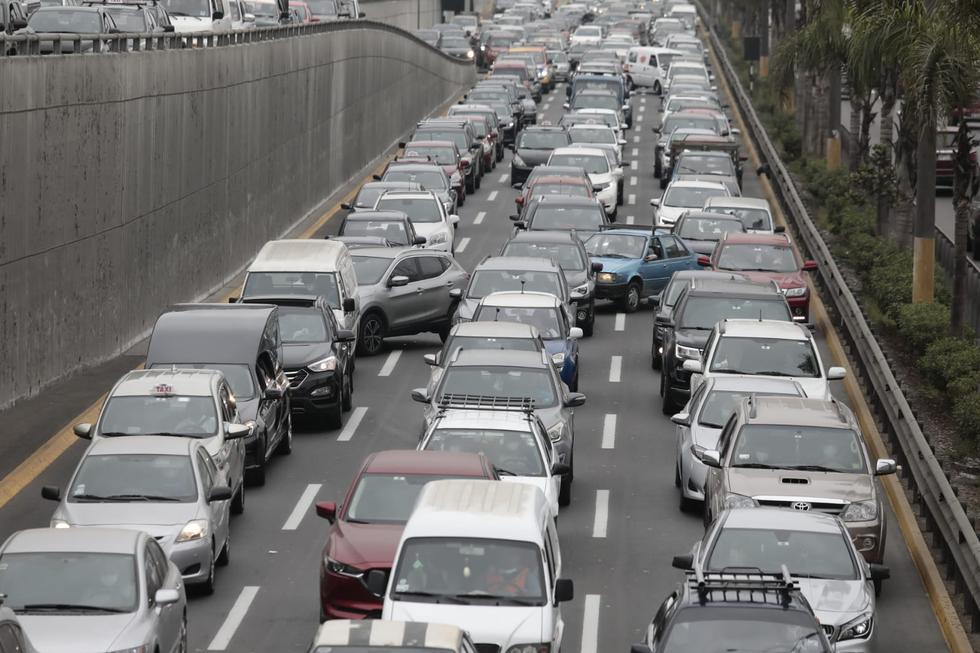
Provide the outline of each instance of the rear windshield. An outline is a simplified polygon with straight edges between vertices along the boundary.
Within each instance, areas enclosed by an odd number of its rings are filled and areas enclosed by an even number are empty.
[[[409,245],[408,238],[408,233],[404,223],[400,220],[349,220],[344,223],[341,235],[350,236],[363,236],[380,237],[399,245]]]
[[[691,297],[682,308],[682,314],[677,317],[680,329],[690,329],[711,330],[716,323],[724,319],[760,319],[786,321],[793,320],[788,307],[782,297],[744,299],[729,297]]]
[[[563,296],[560,277],[556,273],[539,271],[477,270],[473,275],[469,288],[468,297],[476,299],[484,297],[492,292],[513,291],[543,292],[552,294],[559,297]]]
[[[278,296],[315,295],[322,296],[332,308],[339,310],[340,306],[336,275],[332,272],[249,272],[242,295],[245,298],[256,296]],[[378,235],[348,233],[344,235]]]

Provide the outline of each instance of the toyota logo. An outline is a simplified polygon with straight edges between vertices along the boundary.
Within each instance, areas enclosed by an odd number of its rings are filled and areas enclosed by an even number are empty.
[[[807,502],[801,501],[791,503],[791,507],[795,510],[800,511],[809,511],[811,508],[811,504]]]

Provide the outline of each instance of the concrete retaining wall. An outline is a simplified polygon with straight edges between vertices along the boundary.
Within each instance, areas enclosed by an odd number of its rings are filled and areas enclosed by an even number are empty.
[[[120,353],[150,328],[162,307],[191,299],[217,287],[248,262],[265,241],[277,237],[409,130],[415,122],[473,81],[473,68],[454,62],[400,31],[361,21],[316,35],[213,49],[57,57],[13,57],[0,61],[0,107],[0,361],[0,405],[5,405],[74,370]]]

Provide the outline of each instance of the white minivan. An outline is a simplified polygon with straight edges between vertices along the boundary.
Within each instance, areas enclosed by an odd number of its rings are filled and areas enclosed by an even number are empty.
[[[487,480],[439,480],[426,484],[403,531],[387,584],[383,570],[371,570],[367,577],[368,589],[384,596],[383,619],[420,621],[453,624],[469,632],[478,649],[504,652],[520,649],[560,651],[565,627],[559,604],[573,598],[573,581],[561,577],[562,563],[554,517],[541,490],[531,485]]]
[[[664,77],[670,61],[673,57],[683,55],[682,51],[658,47],[642,46],[633,46],[628,52],[624,68],[632,83],[636,86],[648,87],[653,89],[654,93],[661,94],[664,84]]]

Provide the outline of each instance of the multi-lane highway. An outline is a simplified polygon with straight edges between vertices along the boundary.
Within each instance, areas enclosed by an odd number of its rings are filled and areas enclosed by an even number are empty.
[[[566,621],[565,653],[625,652],[681,577],[669,564],[673,554],[686,552],[702,532],[701,516],[680,513],[673,481],[674,426],[661,414],[658,373],[649,366],[652,314],[648,307],[626,316],[612,305],[601,305],[594,337],[582,341],[580,388],[589,401],[577,410],[576,471],[572,505],[561,512],[560,534],[567,573],[575,582],[575,600],[563,607]],[[374,450],[415,447],[422,408],[409,397],[410,389],[423,385],[429,372],[421,356],[439,347],[436,335],[392,339],[381,356],[358,359],[353,409],[340,431],[297,431],[292,455],[274,460],[266,487],[249,489],[247,511],[233,520],[231,563],[218,575],[215,595],[188,601],[191,651],[305,652],[317,624],[317,575],[327,523],[314,515],[312,501],[340,499],[363,457]],[[0,475],[7,474],[111,384],[118,374],[141,362],[138,350],[1,415],[5,436],[0,444]],[[894,520],[890,521],[886,561],[892,573],[879,604],[880,651],[941,651],[946,647],[922,585]],[[485,255],[498,250],[510,233],[515,191],[509,187],[509,154],[463,207],[455,252],[469,270]],[[661,194],[652,172],[658,98],[637,93],[633,98],[635,126],[627,135],[626,204],[618,210],[621,222],[651,223],[650,199]],[[0,507],[0,538],[22,528],[46,525],[55,505],[40,498],[42,484],[64,484],[83,447],[77,442],[39,474],[22,469],[17,477],[31,481]],[[563,87],[544,97],[539,115],[556,123],[562,111]],[[747,169],[744,194],[761,197],[760,181]],[[830,355],[821,337],[824,359]],[[335,219],[324,230],[337,229]],[[79,328],[112,328],[105,324]]]

